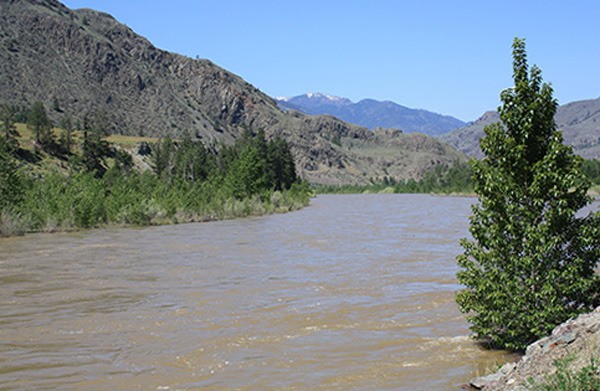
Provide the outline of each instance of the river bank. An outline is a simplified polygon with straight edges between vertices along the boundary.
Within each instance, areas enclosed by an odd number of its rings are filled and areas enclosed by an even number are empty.
[[[34,224],[31,217],[27,213],[4,210],[0,211],[0,237],[18,236],[31,233],[43,233],[70,232],[98,228],[154,226],[228,220],[247,217],[289,212],[299,210],[309,205],[311,195],[306,191],[295,192],[289,191],[275,191],[270,193],[269,197],[255,196],[243,199],[228,198],[224,200],[208,203],[200,210],[179,208],[171,213],[155,203],[145,203],[141,205],[131,205],[130,209],[145,208],[141,210],[133,210],[129,213],[136,216],[134,220],[124,213],[118,219],[85,226],[78,225],[75,217],[57,219],[57,216],[50,215],[41,223]]]

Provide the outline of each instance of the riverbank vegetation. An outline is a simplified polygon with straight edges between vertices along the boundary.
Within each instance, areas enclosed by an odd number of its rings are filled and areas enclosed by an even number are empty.
[[[600,304],[600,276],[595,272],[600,256],[600,212],[580,217],[576,213],[590,202],[588,193],[591,183],[582,171],[583,159],[573,154],[572,148],[564,145],[561,132],[557,131],[554,119],[557,103],[552,96],[552,88],[542,81],[540,68],[528,67],[524,41],[516,38],[513,47],[514,87],[502,92],[501,99],[503,103],[499,110],[503,126],[496,124],[487,126],[481,144],[485,158],[473,164],[474,189],[479,201],[473,208],[470,230],[473,240],[462,240],[464,253],[458,257],[458,280],[465,287],[457,295],[457,301],[462,311],[466,313],[476,337],[494,347],[520,351],[537,339],[548,334],[557,325],[583,312],[589,312]]]
[[[111,225],[145,225],[214,220],[294,210],[307,205],[310,197],[308,186],[298,179],[288,143],[277,137],[267,141],[263,132],[247,132],[232,146],[208,146],[188,135],[179,140],[131,140],[122,136],[114,137],[121,143],[109,142],[106,114],[94,113],[87,117],[79,132],[66,114],[61,122],[61,129],[53,128],[41,103],[36,102],[24,116],[9,106],[2,106],[0,145],[0,237],[38,231],[70,230]],[[27,126],[15,123],[16,118],[27,119]],[[138,153],[133,154],[126,147],[136,148]]]

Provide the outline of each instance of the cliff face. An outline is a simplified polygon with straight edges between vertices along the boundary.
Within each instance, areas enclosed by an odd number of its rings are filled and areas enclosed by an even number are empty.
[[[2,0],[0,4],[0,103],[28,105],[38,100],[44,103],[54,122],[67,112],[81,123],[86,115],[98,111],[106,112],[110,121],[110,132],[119,134],[177,137],[185,131],[209,144],[230,143],[246,129],[264,129],[267,136],[282,135],[291,145],[301,174],[310,181],[322,183],[364,183],[371,179],[393,174],[398,179],[417,178],[434,164],[463,159],[463,155],[437,141],[423,139],[421,135],[395,135],[393,139],[405,138],[407,149],[395,151],[381,163],[377,156],[381,148],[387,149],[393,138],[376,137],[368,129],[348,124],[331,116],[312,117],[298,112],[282,112],[272,99],[244,80],[207,60],[198,60],[161,50],[107,14],[87,9],[71,10],[55,0]],[[351,143],[356,147],[368,146],[371,155],[356,153],[348,148]],[[437,144],[432,150],[424,147],[432,143]],[[415,142],[420,147],[411,149]]]
[[[240,78],[205,60],[195,60],[155,48],[151,43],[114,19],[110,15],[87,9],[72,11],[53,0],[16,1],[2,2],[1,12],[3,45],[0,49],[1,64],[0,99],[6,102],[57,101],[61,109],[79,117],[84,113],[100,110],[107,111],[112,121],[112,131],[120,133],[175,136],[181,130],[195,131],[199,136],[212,138],[219,134],[225,138],[235,136],[239,131],[235,126],[256,124],[264,125],[277,109],[273,101]],[[55,118],[59,113],[50,113]]]

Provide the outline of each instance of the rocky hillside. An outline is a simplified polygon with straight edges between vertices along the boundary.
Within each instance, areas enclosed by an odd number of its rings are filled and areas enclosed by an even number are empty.
[[[563,131],[565,142],[573,146],[576,153],[586,158],[593,158],[600,159],[600,97],[599,99],[578,101],[559,106],[555,118],[558,128]],[[449,143],[470,156],[483,157],[479,147],[479,140],[483,135],[483,129],[486,125],[500,121],[498,112],[489,111],[476,121],[464,127],[441,136],[440,139]]]
[[[319,93],[310,93],[290,98],[278,98],[277,102],[281,108],[298,110],[310,115],[329,114],[348,122],[373,129],[379,127],[400,129],[407,133],[418,132],[434,136],[439,135],[464,126],[464,122],[453,117],[443,115],[420,109],[412,109],[390,101],[379,101],[371,99],[364,99],[356,103],[348,99]]]
[[[107,14],[87,9],[71,10],[55,0],[2,0],[0,4],[0,103],[29,105],[38,99],[44,103],[54,122],[67,112],[82,124],[87,114],[99,111],[107,112],[112,133],[135,135],[176,137],[186,130],[207,144],[230,143],[246,129],[264,129],[267,136],[282,135],[292,146],[300,174],[310,181],[329,184],[362,183],[394,173],[398,179],[417,177],[437,163],[449,163],[465,157],[441,141],[393,132],[376,135],[366,128],[348,124],[331,116],[312,117],[298,112],[285,113],[279,109],[275,101],[244,80],[207,60],[198,60],[161,50]]]

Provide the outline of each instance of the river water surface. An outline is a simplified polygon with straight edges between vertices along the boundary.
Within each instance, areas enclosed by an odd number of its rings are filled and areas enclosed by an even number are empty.
[[[250,390],[348,390],[352,389],[455,390],[470,379],[508,360],[506,353],[483,350],[468,338],[468,326],[453,299],[457,286],[455,256],[461,252],[458,239],[467,235],[471,198],[412,195],[330,195],[317,197],[308,208],[298,212],[241,220],[132,229],[110,229],[51,235],[41,234],[0,240],[0,389],[121,390],[231,389]]]

